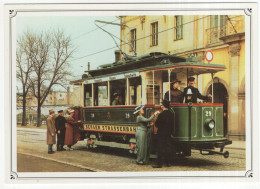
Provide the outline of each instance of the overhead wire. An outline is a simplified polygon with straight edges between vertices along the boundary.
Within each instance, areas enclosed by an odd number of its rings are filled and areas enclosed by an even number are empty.
[[[81,37],[91,33],[95,31],[100,29],[101,28],[96,28],[92,30],[91,30],[80,35],[72,39],[73,40],[75,40]],[[121,18],[118,18],[115,20],[111,22],[114,23]],[[99,27],[103,27],[110,24],[105,24]]]
[[[173,29],[177,27],[183,26],[194,22],[202,19],[205,18],[209,17],[211,15],[207,16],[188,22],[185,23],[177,26],[175,26],[171,28],[166,29],[159,32],[157,33],[159,34]],[[118,47],[116,46],[112,47],[93,53],[77,58],[76,58],[71,61],[77,60],[91,56],[97,54],[113,49]],[[150,34],[150,35],[145,36],[141,38],[135,40],[137,41],[147,38],[153,35],[154,34]],[[129,43],[123,42],[125,43],[121,44],[121,46],[127,45]],[[118,37],[112,34],[111,35],[117,38],[118,40]]]
[[[156,33],[160,34],[167,31],[174,29],[178,27],[184,26],[191,23],[195,22],[202,19],[210,17],[212,15],[207,15],[209,16],[205,16],[198,19],[196,19],[192,21],[187,22],[183,24],[169,28],[158,32]],[[94,55],[110,50],[117,48],[117,46],[113,46],[115,47],[112,47],[105,49],[102,50],[94,53],[88,54],[84,56],[77,58],[73,59],[72,61],[81,59]],[[155,34],[151,34],[146,36],[145,36],[138,39],[135,40],[137,41],[142,40],[151,36]],[[126,45],[129,43],[125,42],[122,44],[120,45],[122,46]],[[118,37],[112,34],[111,35],[117,38],[118,39],[119,39]]]

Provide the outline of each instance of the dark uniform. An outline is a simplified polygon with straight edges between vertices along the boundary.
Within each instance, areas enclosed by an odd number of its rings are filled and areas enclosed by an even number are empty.
[[[65,127],[65,123],[67,122],[65,118],[65,117],[59,115],[55,120],[55,124],[57,135],[57,149],[58,151],[63,150],[65,135],[66,128]],[[60,133],[57,132],[60,131]]]
[[[189,87],[184,88],[185,99],[185,103],[190,103],[188,102],[197,103],[197,98],[204,100],[208,100],[210,99],[206,96],[201,95],[201,94],[197,88],[191,86],[187,86]],[[187,92],[189,88],[190,88],[192,92],[191,99],[192,100],[188,100],[187,97],[187,95],[188,97]]]
[[[171,92],[171,103],[183,103],[184,95],[184,93],[178,89],[172,89]],[[169,92],[168,90],[165,94],[164,99],[170,100],[169,97]]]
[[[155,123],[155,125],[158,129],[157,134],[158,139],[157,142],[157,148],[158,156],[157,163],[159,167],[161,167],[163,163],[163,157],[165,158],[165,162],[168,166],[170,164],[171,154],[171,136],[173,128],[174,120],[173,114],[169,109],[165,109],[158,117]]]
[[[119,101],[115,100],[113,100],[112,105],[112,106],[121,105]]]

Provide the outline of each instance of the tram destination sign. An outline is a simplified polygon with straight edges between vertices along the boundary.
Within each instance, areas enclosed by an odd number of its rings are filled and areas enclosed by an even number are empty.
[[[84,130],[94,131],[105,132],[121,133],[130,134],[135,134],[137,129],[137,126],[128,126],[112,125],[108,125],[92,124],[84,124]]]
[[[87,80],[84,82],[85,84],[98,83],[108,81],[123,79],[137,77],[140,75],[139,72],[132,72],[134,73],[130,73],[115,75],[107,77],[100,78],[96,79]]]

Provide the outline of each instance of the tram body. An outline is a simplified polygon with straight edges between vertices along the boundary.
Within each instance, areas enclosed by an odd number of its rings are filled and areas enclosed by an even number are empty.
[[[115,66],[113,64],[104,66],[97,70],[90,71],[88,77],[83,79],[84,93],[84,106],[78,108],[82,122],[83,139],[86,141],[88,147],[94,148],[100,145],[127,149],[132,153],[136,153],[135,143],[136,144],[135,134],[137,129],[136,117],[133,113],[135,108],[142,102],[144,106],[144,116],[149,117],[156,111],[161,109],[159,105],[163,98],[163,87],[170,86],[170,80],[174,77],[179,79],[183,73],[188,73],[189,76],[207,73],[215,73],[226,68],[222,65],[218,65],[199,63],[190,59],[162,53],[150,53],[149,55],[136,59],[122,62]],[[224,147],[232,142],[224,137],[223,120],[223,104],[219,104],[209,102],[205,103],[176,103],[169,105],[174,116],[173,132],[171,133],[172,143],[172,150],[177,154],[191,156],[191,149],[199,150],[204,155],[220,154],[228,158],[229,152],[223,152]],[[120,82],[114,81],[118,75],[122,75],[122,72],[125,76],[126,81],[122,84],[127,86],[121,92],[126,95],[120,99],[124,101],[124,105],[114,106],[110,106],[112,99],[109,95],[115,91],[120,90]],[[152,120],[151,124],[153,128],[152,153],[156,154],[157,133],[157,129]],[[102,95],[98,94],[99,86],[106,86],[105,95],[104,90]],[[103,97],[107,95],[106,101],[102,102],[103,99],[94,99]],[[113,81],[117,85],[112,87]],[[152,74],[152,83],[149,79]],[[215,151],[216,147],[221,150]],[[187,76],[181,80],[186,80]],[[104,77],[106,80],[104,84]]]

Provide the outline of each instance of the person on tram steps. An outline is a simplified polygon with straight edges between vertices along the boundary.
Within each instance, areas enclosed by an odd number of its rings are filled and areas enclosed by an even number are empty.
[[[145,107],[141,105],[137,107],[136,106],[134,114],[138,114],[136,120],[138,127],[136,133],[136,140],[137,156],[136,163],[140,165],[143,165],[148,163],[149,158],[149,154],[147,154],[151,151],[148,148],[149,145],[146,143],[148,142],[147,137],[147,131],[149,127],[152,127],[149,124],[149,122],[153,120],[159,112],[160,111],[156,111],[150,118],[146,118],[143,116],[144,112],[143,108]]]
[[[47,126],[47,140],[48,150],[48,154],[53,154],[54,152],[52,148],[54,143],[55,144],[56,144],[56,140],[55,123],[55,118],[54,120],[55,113],[53,109],[52,109],[50,110],[49,111],[49,117],[48,117],[46,122]]]
[[[170,161],[171,163],[171,136],[173,128],[174,121],[174,117],[172,112],[170,109],[170,102],[166,99],[164,99],[161,105],[162,113],[160,113],[154,125],[158,128],[157,133],[157,151],[158,155],[156,163],[157,164],[152,167],[155,168],[161,168],[164,162],[165,164],[166,162],[166,166],[171,166]]]
[[[64,116],[63,118],[63,110],[59,110],[58,113],[58,115],[55,120],[55,124],[57,136],[57,151],[61,151],[66,150],[62,147],[64,146],[65,133],[65,129],[66,131],[65,125],[67,121],[66,120]]]
[[[189,79],[188,77],[188,87],[184,88],[185,99],[185,103],[190,103],[188,102],[197,103],[197,98],[204,100],[210,100],[212,98],[210,94],[207,96],[205,96],[201,95],[201,94],[198,89],[194,87],[195,83],[195,79],[194,77],[190,77]]]
[[[180,81],[176,79],[172,81],[170,86],[171,98],[171,103],[183,103],[184,95],[184,93],[178,89]],[[169,91],[167,91],[164,96],[164,99],[170,100],[169,97]]]
[[[118,93],[114,93],[113,95],[113,99],[114,99],[112,103],[112,106],[121,105],[121,102],[120,104],[119,99],[120,97]]]
[[[70,110],[68,111],[69,115],[66,120],[67,120],[67,124],[66,128],[64,144],[67,145],[69,151],[73,150],[72,148],[72,144],[73,145],[76,143],[74,139],[74,135],[75,135],[73,127],[77,125],[77,124],[81,122],[81,120],[77,121],[75,121],[73,117],[74,113],[74,110]]]

